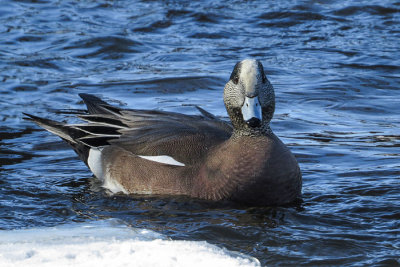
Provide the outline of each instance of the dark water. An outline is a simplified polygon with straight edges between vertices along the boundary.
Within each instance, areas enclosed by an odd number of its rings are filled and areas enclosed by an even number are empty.
[[[118,218],[134,226],[155,230],[175,239],[202,240],[257,257],[263,265],[400,266],[400,100],[400,1],[241,1],[70,1],[22,0],[17,1],[0,1],[0,228],[5,230],[57,225],[111,218]],[[76,94],[81,92],[99,94],[111,99],[117,99],[131,107],[168,110],[191,114],[196,112],[191,105],[196,104],[219,116],[227,116],[222,101],[222,89],[236,61],[254,56],[263,62],[266,72],[276,91],[277,107],[272,128],[296,155],[303,173],[303,204],[298,207],[253,208],[210,205],[188,199],[110,196],[100,188],[86,167],[60,139],[21,119],[24,112],[60,119],[59,109],[83,109],[83,104]]]

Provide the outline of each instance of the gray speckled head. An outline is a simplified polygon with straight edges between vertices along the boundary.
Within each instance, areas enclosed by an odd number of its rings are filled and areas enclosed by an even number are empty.
[[[273,116],[275,108],[275,96],[273,87],[265,76],[263,67],[260,61],[252,59],[245,59],[235,65],[234,69],[224,89],[224,102],[228,113],[237,134],[246,135],[251,135],[264,134],[270,130],[269,123]]]

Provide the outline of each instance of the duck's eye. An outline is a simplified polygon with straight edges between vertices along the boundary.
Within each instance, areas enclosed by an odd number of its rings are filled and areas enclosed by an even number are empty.
[[[234,76],[232,80],[234,84],[238,84],[239,80],[239,77],[238,76]]]

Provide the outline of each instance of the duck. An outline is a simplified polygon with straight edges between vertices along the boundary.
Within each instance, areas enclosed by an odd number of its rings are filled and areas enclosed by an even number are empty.
[[[102,181],[102,186],[112,194],[121,193],[131,195],[139,194],[175,196],[184,196],[216,202],[230,201],[250,206],[276,206],[290,204],[301,198],[302,184],[302,176],[297,160],[286,145],[273,133],[270,125],[275,109],[275,96],[274,89],[264,72],[263,64],[257,59],[246,59],[236,63],[223,91],[223,99],[230,122],[217,117],[197,105],[199,115],[189,115],[158,110],[126,109],[109,104],[96,95],[83,93],[79,94],[87,107],[87,112],[77,116],[83,123],[70,124],[52,120],[25,113],[25,119],[31,120],[44,129],[58,136],[69,144],[94,175]]]

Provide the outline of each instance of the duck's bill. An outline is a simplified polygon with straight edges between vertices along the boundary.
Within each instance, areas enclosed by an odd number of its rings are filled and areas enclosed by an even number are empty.
[[[261,125],[262,117],[262,111],[258,96],[252,97],[247,97],[246,95],[244,103],[241,109],[242,113],[243,119],[247,124],[249,126],[253,128],[255,127],[259,127]]]

